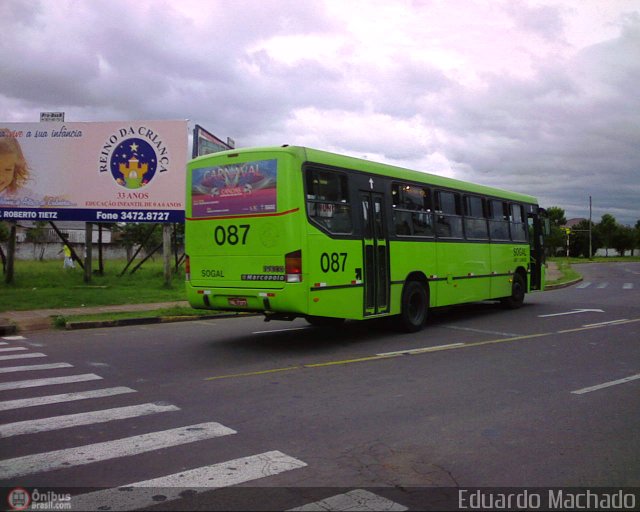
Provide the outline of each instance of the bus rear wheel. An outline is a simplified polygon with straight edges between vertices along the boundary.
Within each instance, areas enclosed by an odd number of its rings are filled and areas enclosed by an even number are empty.
[[[406,332],[416,332],[422,329],[426,323],[429,303],[427,290],[423,284],[417,281],[409,281],[404,287],[402,294],[401,311],[399,318],[399,324],[402,330]]]
[[[508,309],[518,309],[523,305],[526,291],[526,285],[524,280],[521,274],[517,273],[513,274],[512,288],[512,292],[511,296],[503,298],[501,301],[503,306]]]

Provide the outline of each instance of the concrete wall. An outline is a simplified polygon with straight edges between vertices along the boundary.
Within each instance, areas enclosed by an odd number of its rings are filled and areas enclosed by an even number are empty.
[[[62,251],[63,247],[62,243],[52,243],[36,244],[28,242],[16,243],[16,254],[15,256],[17,260],[37,260],[41,258],[50,260],[59,258],[62,263],[64,255]],[[103,259],[127,259],[127,250],[121,245],[103,244]],[[72,244],[72,246],[80,258],[84,258],[84,244]],[[93,259],[97,261],[98,257],[98,244],[93,244]],[[6,244],[2,244],[5,255],[7,251]]]

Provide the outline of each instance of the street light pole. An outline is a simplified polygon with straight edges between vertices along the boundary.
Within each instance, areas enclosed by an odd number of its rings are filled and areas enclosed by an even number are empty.
[[[593,259],[593,254],[591,246],[591,196],[589,196],[589,259]]]

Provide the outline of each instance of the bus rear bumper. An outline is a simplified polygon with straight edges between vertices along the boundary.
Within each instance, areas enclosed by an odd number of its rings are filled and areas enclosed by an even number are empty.
[[[286,293],[282,290],[231,288],[217,288],[195,287],[187,284],[187,298],[191,306],[196,309],[207,309],[225,311],[234,311],[261,312],[266,314],[283,313],[304,315],[308,312],[299,306],[305,304],[303,291],[301,287],[288,285]]]

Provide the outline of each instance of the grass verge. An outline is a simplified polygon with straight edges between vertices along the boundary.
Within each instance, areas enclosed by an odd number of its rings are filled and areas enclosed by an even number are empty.
[[[15,282],[10,285],[0,281],[0,311],[95,306],[155,302],[169,302],[186,300],[183,268],[173,275],[170,286],[165,286],[162,261],[148,261],[134,274],[119,275],[127,263],[123,260],[106,260],[104,275],[94,274],[90,283],[84,283],[84,274],[82,269],[62,269],[62,262],[58,260],[30,261],[18,260],[15,265]]]

